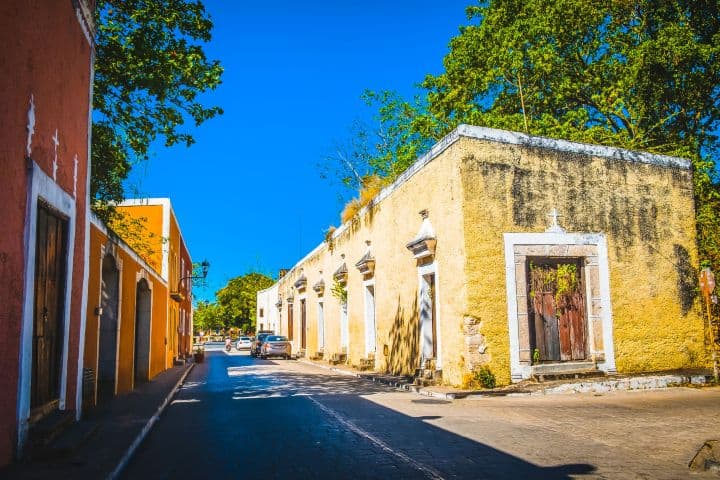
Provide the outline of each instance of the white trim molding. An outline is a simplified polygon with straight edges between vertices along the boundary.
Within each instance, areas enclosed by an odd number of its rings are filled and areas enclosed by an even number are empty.
[[[17,421],[18,428],[17,443],[17,453],[21,453],[27,436],[31,406],[32,369],[35,280],[35,260],[37,236],[37,207],[40,199],[67,218],[67,248],[63,329],[59,400],[59,410],[66,410],[69,336],[72,300],[75,238],[76,234],[76,206],[75,199],[65,191],[32,160],[28,158],[29,166],[29,188],[27,201],[24,244],[25,248],[25,261],[22,325],[20,336],[20,360],[18,382]]]
[[[607,241],[604,234],[596,233],[504,233],[504,240],[507,306],[510,349],[511,378],[514,383],[532,377],[532,368],[529,359],[529,352],[521,352],[521,339],[527,336],[526,328],[522,325],[521,319],[527,324],[527,291],[519,291],[518,285],[526,285],[525,276],[527,257],[561,257],[583,258],[586,272],[586,313],[587,311],[589,353],[599,369],[609,374],[616,373],[613,337],[613,318],[611,300]],[[594,332],[601,332],[601,338],[594,338]]]

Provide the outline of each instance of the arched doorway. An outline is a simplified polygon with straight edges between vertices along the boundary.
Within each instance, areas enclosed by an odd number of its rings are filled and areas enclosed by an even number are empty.
[[[136,290],[135,334],[134,379],[136,384],[149,380],[150,340],[150,334],[152,297],[150,287],[146,279],[142,279],[137,283]]]
[[[117,344],[119,317],[119,269],[113,256],[108,254],[104,258],[102,263],[101,308],[99,338],[98,379],[97,391],[98,403],[115,395],[116,385]]]

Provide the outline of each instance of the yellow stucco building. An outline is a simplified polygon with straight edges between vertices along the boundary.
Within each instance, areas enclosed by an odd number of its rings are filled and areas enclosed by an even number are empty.
[[[192,264],[169,199],[129,200],[116,208],[131,218],[142,219],[147,231],[147,249],[142,257],[114,232],[106,228],[102,221],[95,217],[91,218],[87,314],[87,321],[84,340],[85,404],[93,405],[115,395],[130,391],[139,383],[149,380],[175,363],[184,359],[190,353],[192,328],[191,287]]]
[[[295,352],[385,372],[413,374],[419,369],[432,372],[437,380],[455,386],[483,366],[503,385],[541,374],[566,371],[645,372],[707,365],[704,328],[695,293],[696,248],[691,163],[683,159],[531,136],[519,133],[462,125],[439,142],[352,220],[338,228],[327,242],[320,244],[269,289],[258,294],[258,305],[277,308],[278,333],[291,337]],[[268,291],[278,297],[269,302]]]

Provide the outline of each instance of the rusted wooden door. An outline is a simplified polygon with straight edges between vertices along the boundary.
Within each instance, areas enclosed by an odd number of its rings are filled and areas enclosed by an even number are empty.
[[[33,356],[31,390],[31,408],[42,407],[59,398],[62,351],[63,345],[65,294],[66,290],[67,238],[67,220],[58,215],[40,202],[38,206],[37,219],[35,262],[33,349]]]
[[[584,297],[581,292],[576,291],[569,295],[561,296],[558,305],[560,332],[561,360],[582,360],[586,358],[586,338]]]
[[[304,349],[306,348],[306,300],[302,299],[300,304],[301,306],[301,348]]]
[[[530,266],[530,294],[532,301],[533,324],[535,341],[534,346],[538,352],[538,356],[532,355],[538,361],[565,361],[586,359],[586,321],[581,277],[578,263],[567,263],[551,262],[544,264]],[[567,278],[557,280],[573,265],[573,280],[568,282]]]

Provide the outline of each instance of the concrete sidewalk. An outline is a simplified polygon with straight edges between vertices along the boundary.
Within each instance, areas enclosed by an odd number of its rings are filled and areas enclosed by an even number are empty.
[[[190,363],[182,366],[176,366],[159,374],[151,381],[141,385],[131,392],[115,397],[107,404],[88,411],[80,422],[75,422],[49,444],[48,448],[39,455],[16,463],[0,471],[0,479],[45,479],[49,478],[84,479],[105,479],[117,476],[177,391],[194,365]]]
[[[557,380],[542,382],[526,381],[494,389],[468,390],[439,385],[433,386],[414,386],[412,377],[392,375],[369,371],[361,371],[345,365],[332,366],[327,363],[298,357],[298,361],[317,367],[333,371],[340,374],[353,376],[399,389],[414,392],[420,395],[447,400],[499,396],[516,396],[579,393],[605,393],[613,391],[648,390],[687,385],[710,385],[714,377],[708,372],[669,372],[661,374],[631,375],[618,375],[602,377]]]

